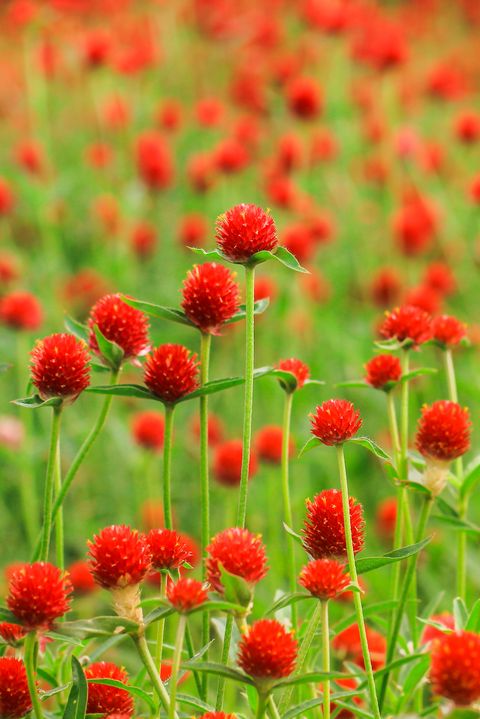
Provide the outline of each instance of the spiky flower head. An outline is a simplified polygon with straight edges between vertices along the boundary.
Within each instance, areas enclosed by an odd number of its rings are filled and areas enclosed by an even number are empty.
[[[223,265],[213,262],[200,265],[196,265],[188,272],[183,284],[183,296],[182,307],[188,319],[192,322],[204,333],[217,334],[224,323],[232,318],[239,309],[240,301],[239,287],[235,279],[236,275]]]
[[[87,714],[101,714],[105,716],[109,716],[113,714],[118,714],[130,716],[134,713],[134,704],[132,696],[126,689],[100,684],[93,682],[88,682]],[[87,680],[94,679],[112,679],[126,685],[128,684],[128,674],[124,669],[111,662],[102,662],[90,664],[85,670],[85,675]]]
[[[449,462],[461,456],[468,451],[470,444],[471,423],[468,409],[454,402],[445,400],[439,400],[430,405],[423,405],[421,418],[418,423],[416,439],[416,447],[423,456],[444,462]]]
[[[296,358],[288,358],[277,363],[276,368],[277,369],[289,372],[294,375],[297,383],[296,390],[300,389],[304,386],[305,382],[310,376],[310,370],[308,366],[300,360]],[[288,390],[285,384],[280,380],[282,386],[287,392]]]
[[[51,335],[37,341],[31,353],[31,373],[32,381],[42,399],[46,400],[57,396],[68,402],[73,402],[83,390],[88,387],[90,379],[90,371],[89,367],[90,357],[85,343],[71,335],[66,333],[60,333]]]
[[[435,342],[444,349],[458,345],[466,336],[467,332],[467,328],[465,324],[460,321],[455,317],[448,315],[441,315],[434,318],[432,322],[432,334]]]
[[[208,600],[208,586],[198,580],[191,578],[182,577],[176,582],[170,582],[167,588],[167,597],[172,606],[180,613],[187,613],[204,603]]]
[[[9,578],[9,592],[7,598],[7,605],[10,610],[27,630],[48,630],[53,624],[55,619],[63,616],[69,609],[70,604],[69,597],[72,587],[67,575],[57,567],[47,562],[36,562],[32,564],[22,564],[11,572]]]
[[[358,431],[362,424],[362,420],[358,412],[350,401],[339,399],[332,399],[326,401],[321,405],[316,407],[315,413],[310,415],[312,434],[324,444],[328,446],[334,446],[343,443],[354,436]]]
[[[197,354],[192,354],[184,345],[172,344],[165,344],[156,348],[148,357],[145,365],[144,380],[147,387],[165,404],[173,404],[199,387]]]
[[[431,339],[432,334],[431,321],[430,315],[420,308],[412,305],[404,305],[386,313],[385,318],[380,328],[380,334],[387,339],[395,339],[399,342],[406,341],[406,345],[415,347]]]
[[[101,352],[95,331],[96,326],[106,339],[117,344],[124,352],[123,360],[133,359],[146,354],[150,348],[149,335],[149,323],[146,315],[142,312],[122,301],[120,294],[109,294],[99,299],[92,308],[88,319],[89,335],[89,343],[92,350],[101,356]]]
[[[190,547],[183,536],[174,530],[166,529],[151,529],[147,535],[147,543],[151,553],[152,559],[152,565],[156,570],[169,569],[178,569],[185,563],[189,562],[194,557]]]
[[[139,584],[150,570],[152,557],[146,536],[142,533],[125,525],[112,525],[105,528],[88,543],[90,568],[96,582],[101,586],[107,589],[122,588]]]
[[[274,619],[263,619],[254,623],[242,637],[239,644],[238,663],[245,673],[257,680],[279,679],[290,675],[294,670],[297,657],[297,651],[298,645],[293,633],[286,630],[282,624]]]
[[[0,622],[0,638],[7,644],[13,646],[17,646],[25,636],[26,632],[25,628],[22,626],[17,624],[6,622]]]
[[[20,659],[5,656],[0,658],[0,717],[3,719],[19,719],[24,716],[32,710],[32,705],[24,662]]]
[[[255,253],[262,251],[274,251],[278,244],[278,238],[274,221],[270,214],[254,204],[240,204],[231,208],[218,218],[216,225],[216,238],[218,247],[225,256],[233,262],[242,263],[248,262]]]
[[[304,548],[314,559],[331,558],[341,558],[346,557],[346,546],[341,491],[334,489],[328,489],[321,492],[315,496],[313,500],[306,500],[307,513],[302,532]],[[362,551],[364,544],[364,530],[363,507],[351,496],[349,499],[350,517],[354,553]]]
[[[349,575],[345,573],[345,564],[339,562],[333,559],[317,559],[309,562],[302,570],[299,577],[299,583],[314,596],[324,601],[331,599],[335,599],[350,583],[350,579]]]
[[[265,576],[268,570],[265,548],[260,536],[252,534],[249,530],[240,528],[229,528],[218,533],[207,547],[208,556],[206,561],[207,573],[207,581],[218,593],[223,594],[224,588],[221,582],[221,568],[233,575],[240,577],[248,584],[253,586]]]
[[[431,653],[431,666],[429,676],[434,693],[449,699],[459,706],[467,706],[480,699],[480,635],[469,631],[461,631],[442,635],[433,642]]]
[[[386,390],[390,389],[394,384],[400,380],[402,374],[402,370],[400,360],[396,356],[388,354],[380,354],[372,358],[365,366],[366,372],[365,381],[373,387],[377,389]]]

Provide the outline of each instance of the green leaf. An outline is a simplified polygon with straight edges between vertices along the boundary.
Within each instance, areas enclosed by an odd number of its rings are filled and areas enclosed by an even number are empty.
[[[84,324],[76,320],[67,314],[64,318],[64,325],[68,332],[69,332],[79,339],[86,343],[88,346],[89,342],[89,328]]]
[[[459,517],[458,513],[455,508],[454,508],[440,496],[436,496],[436,505],[443,515],[450,517],[458,518]]]
[[[158,319],[162,319],[173,322],[192,327],[196,327],[196,325],[190,321],[182,310],[175,308],[167,307],[144,301],[135,299],[122,295],[121,298],[124,303],[149,315]]]
[[[226,325],[238,322],[244,320],[246,316],[246,307],[243,303],[237,312],[228,320],[222,323]],[[268,307],[270,303],[269,298],[264,298],[259,300],[254,303],[254,315],[260,315],[264,313]]]
[[[322,445],[323,444],[319,439],[315,437],[311,437],[305,444],[298,455],[298,458],[300,458],[305,454],[315,448]]]
[[[307,700],[293,707],[283,714],[282,719],[294,719],[298,716],[305,713],[309,710],[315,707],[319,706],[323,704],[323,697],[318,697],[318,698]]]
[[[371,388],[370,384],[363,380],[352,380],[350,381],[346,381],[338,383],[334,385],[336,388],[355,388],[362,389]]]
[[[458,632],[463,630],[468,620],[468,614],[467,609],[465,603],[461,597],[456,597],[453,602],[453,608],[454,622],[455,630]]]
[[[397,606],[398,602],[397,600],[389,600],[371,604],[364,607],[364,614],[365,618],[370,617],[379,617],[384,612],[389,612]],[[356,622],[356,614],[354,613],[334,625],[333,626],[336,635]]]
[[[42,398],[36,394],[31,396],[24,398],[13,400],[12,403],[18,406],[31,409],[36,409],[46,407],[53,407],[60,406],[63,400],[59,397],[50,398],[46,400],[42,400]]]
[[[425,654],[421,653],[417,653],[402,657],[393,661],[389,664],[374,672],[374,675],[376,679],[393,670],[399,668],[399,667],[424,658]],[[366,680],[360,685],[361,689],[366,684]]]
[[[428,496],[432,495],[431,494],[430,490],[424,485],[419,482],[414,482],[416,481],[408,480],[410,481],[402,482],[402,486],[408,487],[413,490],[419,492]]]
[[[298,686],[303,684],[318,683],[328,679],[332,680],[345,678],[349,676],[348,674],[340,672],[306,672],[299,675],[289,677],[280,680],[274,684],[274,689],[282,687],[293,686]]]
[[[162,401],[152,393],[144,386],[133,384],[119,384],[117,385],[109,385],[89,387],[84,391],[90,393],[123,397],[132,397],[140,399],[146,399],[156,401]]]
[[[286,593],[279,599],[267,610],[266,614],[272,614],[284,608],[300,601],[307,600],[314,598],[313,595],[300,592],[295,592],[291,593]]]
[[[56,634],[75,637],[81,639],[105,636],[111,636],[112,634],[121,630],[128,633],[133,632],[138,630],[138,624],[128,619],[115,616],[101,616],[86,620],[81,620],[59,623],[55,625],[55,630]]]
[[[478,455],[466,468],[463,481],[459,491],[462,499],[467,497],[472,492],[473,492],[480,480],[480,455]]]
[[[377,348],[388,351],[395,351],[401,349],[410,345],[411,341],[407,339],[400,342],[394,338],[393,339],[383,340],[377,341],[374,343]]]
[[[70,681],[66,684],[60,685],[53,688],[45,691],[40,689],[38,690],[39,696],[41,701],[43,701],[70,688],[72,684]]]
[[[473,606],[465,625],[465,630],[479,633],[480,627],[480,599],[478,599]]]
[[[144,623],[146,627],[153,623],[169,616],[175,612],[172,607],[168,605],[163,605],[153,610],[144,618]]]
[[[152,696],[140,687],[126,684],[117,680],[106,678],[93,678],[87,680],[87,684],[96,684],[114,687],[123,690],[145,702],[149,707],[152,712],[155,712],[155,702]]]
[[[210,381],[206,383],[198,389],[184,396],[177,401],[179,403],[220,392],[230,388],[244,384],[244,378],[240,377],[232,377],[230,378],[224,378]]]
[[[0,620],[3,621],[7,621],[7,622],[20,625],[20,622],[16,616],[8,609],[4,607],[0,607]]]
[[[246,684],[253,685],[254,683],[251,678],[239,671],[219,663],[209,662],[204,662],[186,661],[181,664],[182,668],[194,671],[217,675],[235,681]]]
[[[216,710],[212,706],[204,702],[196,697],[184,694],[177,694],[177,701],[182,704],[187,704],[185,705],[191,706],[203,712],[213,712]]]
[[[67,703],[63,715],[63,719],[84,719],[86,713],[88,692],[87,682],[82,668],[77,658],[72,655],[72,684]]]
[[[304,386],[310,385],[314,385],[321,386],[325,385],[327,383],[325,381],[309,378],[304,381]]]
[[[207,611],[212,612],[218,611],[219,612],[224,612],[237,614],[243,612],[244,608],[241,604],[233,603],[229,601],[211,600],[200,605],[189,612],[189,614],[193,614],[197,612]],[[222,584],[223,582],[223,574],[222,576]]]
[[[364,574],[384,566],[392,564],[414,555],[421,551],[431,540],[430,536],[420,542],[397,549],[390,552],[381,557],[374,557],[360,558],[356,560],[356,566],[358,573]]]
[[[232,261],[225,257],[218,249],[206,250],[202,248],[190,247],[186,247],[194,253],[208,259],[215,261],[215,259],[220,259],[220,260],[232,263]]]
[[[457,517],[442,515],[432,515],[432,519],[434,519],[442,524],[448,525],[450,527],[455,530],[464,532],[471,536],[478,536],[480,533],[480,528],[472,524]]]
[[[283,521],[283,526],[286,532],[296,541],[303,547],[303,540],[301,535],[296,532],[284,522]]]
[[[309,274],[308,270],[302,267],[295,256],[286,248],[282,246],[278,246],[273,256],[276,260],[288,268],[297,272]]]
[[[107,339],[103,334],[97,324],[95,325],[94,330],[100,352],[103,358],[112,369],[119,369],[124,358],[124,350],[116,343]]]
[[[402,683],[402,691],[396,709],[395,715],[401,714],[402,709],[407,703],[423,679],[429,668],[430,664],[430,657],[426,654],[416,665],[411,668]]]
[[[340,701],[336,701],[336,704],[339,708],[347,710],[355,716],[361,717],[363,719],[373,719],[373,714],[370,713],[359,707],[355,704]]]
[[[352,443],[357,444],[365,448],[379,458],[387,461],[391,462],[391,459],[387,453],[377,444],[371,439],[367,437],[354,437],[346,441]]]
[[[429,375],[433,375],[438,373],[438,369],[434,368],[429,368],[425,367],[416,369],[402,375],[398,383],[404,383],[416,377],[420,376]]]

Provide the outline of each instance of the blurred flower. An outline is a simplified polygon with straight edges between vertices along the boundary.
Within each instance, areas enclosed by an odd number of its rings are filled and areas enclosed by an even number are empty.
[[[11,646],[18,646],[21,641],[26,635],[27,631],[23,626],[7,622],[0,622],[0,638],[7,644]],[[4,715],[0,708],[0,714],[4,717]],[[0,698],[0,707],[2,706],[2,702]],[[0,684],[1,686],[1,679]]]
[[[388,497],[380,502],[377,506],[376,513],[376,526],[379,533],[383,538],[389,541],[393,539],[396,525],[397,515],[397,499],[394,497]]]
[[[174,172],[173,162],[170,149],[168,143],[162,135],[154,131],[147,131],[138,137],[136,147],[136,158],[137,170],[140,177],[150,190],[164,190],[172,184]]]
[[[384,321],[380,328],[380,334],[387,339],[395,339],[399,342],[407,341],[408,344],[415,347],[431,339],[431,319],[428,313],[417,307],[405,305],[386,313]]]
[[[0,657],[0,714],[3,719],[19,719],[29,713],[32,709],[32,704],[28,686],[27,677],[23,660],[12,657],[4,657]]]
[[[22,446],[25,436],[24,426],[20,420],[12,416],[0,416],[0,446],[8,447],[13,450],[18,450]]]
[[[447,315],[441,315],[434,318],[432,322],[432,333],[434,341],[440,345],[444,349],[458,345],[462,339],[466,337],[467,329],[465,324],[461,322],[455,317]]]
[[[43,310],[37,298],[33,295],[27,292],[21,291],[16,291],[6,295],[0,299],[0,321],[9,327],[16,330],[37,330],[41,325],[43,321]]]
[[[353,624],[335,636],[332,645],[335,651],[342,654],[346,658],[364,669],[364,662],[359,630],[357,624]],[[370,627],[366,626],[367,642],[368,647],[373,670],[375,671],[384,666],[387,646],[386,639],[378,632]]]
[[[310,379],[310,370],[308,366],[300,360],[296,358],[291,358],[282,360],[276,364],[276,369],[288,372],[294,375],[297,382],[296,390],[301,389],[304,385],[306,380]]]
[[[291,80],[288,84],[286,90],[286,99],[287,105],[291,113],[303,120],[312,120],[317,118],[323,110],[323,96],[320,88],[313,78],[300,76]]]
[[[459,631],[454,633],[445,634],[433,642],[431,653],[431,665],[429,677],[433,693],[451,699],[457,706],[467,706],[480,699],[480,635],[467,631]]]
[[[136,443],[146,449],[156,452],[160,451],[163,447],[164,441],[164,429],[165,421],[162,413],[152,410],[147,410],[134,413],[132,418],[131,429],[133,437]]]
[[[96,590],[97,586],[88,564],[85,560],[78,560],[70,565],[68,568],[68,575],[73,587],[73,591],[78,595],[82,595],[89,594]]]
[[[426,624],[423,630],[420,641],[421,645],[426,645],[437,639],[441,639],[447,633],[438,628],[430,624]],[[453,615],[447,612],[443,612],[439,614],[433,615],[428,620],[441,625],[447,630],[454,631],[455,629],[455,620]]]
[[[215,480],[224,485],[229,486],[236,486],[240,483],[243,452],[243,445],[242,440],[232,439],[220,443],[215,447],[213,463],[213,472]],[[256,474],[258,466],[257,457],[255,452],[251,450],[249,460],[248,476],[250,480]]]
[[[282,457],[283,431],[281,426],[271,425],[267,425],[262,428],[256,433],[255,442],[255,448],[260,460],[267,463],[280,464]],[[295,443],[290,436],[289,441],[288,457],[292,457],[295,452]]]

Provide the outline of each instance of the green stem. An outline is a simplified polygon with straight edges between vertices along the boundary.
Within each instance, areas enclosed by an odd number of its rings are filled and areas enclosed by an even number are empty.
[[[63,570],[64,568],[64,526],[63,507],[61,507],[56,518],[55,525],[55,539],[56,561],[58,567]],[[60,492],[62,486],[61,467],[61,463],[60,440],[57,446],[57,450],[55,463],[54,482],[54,497],[56,498]]]
[[[386,394],[389,426],[394,453],[395,467],[399,470],[402,464],[402,453],[398,428],[397,418],[393,394],[391,391]],[[401,483],[397,486],[396,499],[397,514],[394,535],[394,541],[393,546],[394,550],[402,547],[403,539],[404,511],[405,507],[404,499],[405,489]],[[400,581],[400,563],[397,563],[393,570],[393,598],[398,596]],[[392,613],[392,622],[393,620],[393,611]]]
[[[275,719],[281,719],[281,716],[272,695],[270,695],[268,699],[268,705],[270,712],[271,716]]]
[[[161,668],[163,649],[163,643],[165,623],[164,617],[157,622],[157,630],[155,654],[155,663],[157,667],[160,673]],[[163,600],[166,596],[167,574],[161,571],[160,584],[160,596]]]
[[[343,512],[345,531],[345,537],[349,571],[351,580],[353,584],[358,584],[358,580],[356,567],[351,528],[348,484],[344,453],[343,445],[337,445],[337,457],[342,497]],[[353,591],[353,597],[362,651],[364,661],[371,706],[372,711],[375,719],[380,719],[380,714],[370,654],[368,646],[362,603],[359,591]]]
[[[262,719],[264,718],[267,705],[267,697],[266,697],[262,694],[258,693],[258,701],[256,715],[256,719]]]
[[[187,618],[186,614],[180,614],[178,624],[175,642],[175,646],[172,663],[172,671],[170,681],[170,705],[168,715],[169,719],[174,719],[176,704],[176,695],[179,671],[185,633]]]
[[[283,420],[281,467],[281,479],[283,500],[284,516],[285,523],[290,527],[293,527],[293,517],[291,503],[289,481],[289,453],[290,433],[293,393],[286,392],[285,397]],[[297,585],[297,577],[295,563],[295,540],[289,534],[287,537],[287,563],[289,579],[290,591],[295,593]],[[292,627],[296,630],[298,617],[297,606],[294,602],[291,606]]]
[[[52,523],[52,511],[54,487],[55,475],[59,450],[59,444],[62,406],[52,408],[53,409],[50,444],[44,490],[43,523],[40,556],[41,561],[48,561]]]
[[[210,501],[209,478],[209,454],[208,431],[209,427],[208,412],[208,397],[203,395],[200,399],[200,468],[201,490],[201,513],[202,517],[201,530],[201,542],[202,558],[205,559],[207,546],[210,540]],[[200,379],[202,387],[209,379],[209,372],[211,341],[211,335],[202,332],[200,348]],[[204,611],[202,617],[202,643],[204,647],[208,644],[210,636],[210,617],[208,611]],[[207,676],[206,672],[202,680],[203,689],[203,697],[205,699],[208,691]],[[202,579],[206,580],[206,562],[202,561]],[[208,651],[204,659],[208,661]]]
[[[166,529],[172,529],[171,489],[171,465],[172,443],[172,437],[174,410],[174,405],[165,405],[165,427],[163,457],[163,499],[164,521]]]
[[[253,403],[254,350],[254,286],[255,270],[254,266],[245,265],[246,329],[245,362],[244,418],[243,429],[243,442],[241,476],[236,525],[243,528],[246,522],[247,502],[252,425]]]
[[[330,672],[330,647],[329,624],[328,600],[320,602],[322,613],[322,670],[325,672]],[[323,686],[323,719],[330,719],[330,679],[325,679]]]
[[[396,413],[394,396],[392,390],[386,393],[388,417],[390,433],[394,452],[395,465],[397,466],[400,458],[401,452],[400,438],[398,428],[397,417]]]
[[[37,638],[36,633],[32,632],[26,635],[24,646],[24,660],[28,686],[34,713],[36,719],[43,719],[43,713],[41,703],[37,692],[36,681],[35,660],[37,649]]]
[[[155,663],[150,653],[145,636],[143,634],[132,637],[141,660],[149,676],[155,690],[165,711],[168,713],[170,708],[170,703],[168,693],[161,679],[158,671],[157,671]],[[174,709],[173,717],[178,717]]]
[[[230,646],[232,637],[233,625],[233,616],[229,614],[226,620],[225,631],[221,659],[221,663],[227,666],[229,658]],[[222,711],[225,691],[225,678],[220,676],[218,684],[216,703],[215,707],[216,711]]]

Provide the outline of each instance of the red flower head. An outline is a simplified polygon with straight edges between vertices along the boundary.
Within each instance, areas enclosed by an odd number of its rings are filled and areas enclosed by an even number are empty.
[[[165,423],[163,415],[159,412],[152,410],[137,412],[133,417],[131,427],[133,437],[136,443],[148,450],[159,451],[163,448],[164,440],[164,427]]]
[[[261,540],[260,535],[254,535],[246,529],[236,528],[229,528],[222,531],[213,538],[207,549],[208,557],[206,561],[207,573],[207,580],[214,590],[223,595],[224,588],[221,583],[221,567],[230,574],[240,577],[252,586],[259,582],[266,574],[268,570],[266,560],[265,547]]]
[[[276,297],[278,293],[277,285],[273,279],[267,276],[256,276],[255,279],[254,298],[256,302],[263,299],[269,299],[271,303]]]
[[[94,579],[87,562],[83,560],[78,560],[69,566],[68,571],[69,578],[73,587],[75,594],[82,595],[88,594],[96,590],[97,586]]]
[[[165,404],[173,404],[199,387],[197,355],[190,352],[186,347],[176,344],[165,344],[156,348],[148,357],[145,365],[144,380],[147,387]]]
[[[306,550],[314,559],[327,558],[346,557],[346,548],[341,491],[334,489],[323,490],[312,500],[306,500],[307,513],[302,532],[304,538],[303,543]],[[363,507],[351,497],[349,498],[350,516],[354,553],[362,551],[364,544],[364,530]]]
[[[405,305],[387,313],[385,318],[380,328],[380,334],[387,339],[396,339],[399,343],[407,340],[409,346],[417,346],[431,339],[431,318],[425,311],[417,307],[409,305]]]
[[[323,99],[321,91],[314,79],[307,77],[297,77],[288,84],[286,91],[286,99],[288,107],[291,113],[303,120],[311,120],[317,118],[321,112],[323,107]]]
[[[324,444],[328,446],[334,446],[343,443],[354,436],[358,431],[362,424],[359,413],[350,401],[339,399],[331,399],[316,408],[315,414],[310,415],[312,428],[310,432]]]
[[[422,415],[418,423],[416,439],[416,447],[423,456],[442,462],[450,462],[466,453],[470,446],[470,440],[471,424],[468,409],[454,402],[443,400],[439,400],[430,405],[425,405],[422,409]]]
[[[26,633],[25,628],[20,625],[7,622],[0,622],[0,636],[4,642],[12,646],[17,646],[19,642],[23,639]],[[3,716],[2,712],[0,710],[0,716]]]
[[[54,620],[64,615],[69,609],[69,595],[72,590],[72,586],[66,574],[52,564],[45,562],[38,562],[31,564],[23,564],[11,573],[9,580],[9,593],[7,599],[7,606],[19,621],[28,629],[48,630],[53,624]]]
[[[181,613],[187,613],[208,600],[208,593],[207,586],[201,582],[192,578],[184,578],[179,579],[176,583],[170,582],[167,588],[167,596],[168,600],[177,611]]]
[[[452,700],[456,705],[466,706],[480,699],[480,635],[467,631],[461,631],[456,633],[445,634],[440,638],[434,641],[431,653],[431,666],[429,678],[432,684],[432,689],[434,693]]]
[[[444,349],[457,345],[460,341],[466,337],[466,325],[453,316],[445,315],[441,315],[434,318],[432,322],[432,332],[434,341]]]
[[[333,641],[333,648],[356,664],[364,668],[364,662],[359,631],[357,624],[353,624],[335,637]],[[377,631],[367,626],[366,629],[368,647],[373,670],[379,669],[385,664],[386,648],[387,644],[385,638]]]
[[[38,341],[31,353],[31,374],[33,383],[42,399],[58,397],[68,401],[74,401],[82,391],[89,387],[90,373],[89,366],[90,358],[87,348],[84,342],[67,333],[61,333],[48,336]]]
[[[224,439],[224,429],[222,421],[218,416],[210,412],[208,418],[208,441],[210,446],[216,445]],[[191,424],[191,429],[193,436],[198,443],[200,439],[200,418],[199,414],[195,414],[192,419]]]
[[[182,307],[188,319],[192,322],[204,333],[217,334],[222,324],[232,318],[239,308],[240,303],[239,288],[235,278],[235,274],[223,265],[214,262],[194,266],[188,273],[183,285],[183,298]]]
[[[432,625],[427,625],[425,626],[421,636],[421,644],[425,645],[430,643],[434,640],[443,638],[448,630],[455,631],[455,620],[453,615],[447,612],[442,612],[441,614],[430,616],[429,620],[445,627],[446,632]]]
[[[41,172],[44,164],[43,155],[40,145],[36,142],[32,140],[23,140],[17,147],[15,151],[15,159],[19,166],[31,174],[37,174]]]
[[[400,360],[396,356],[387,354],[382,354],[374,357],[365,365],[366,373],[365,381],[376,389],[388,390],[392,387],[391,383],[395,383],[400,380],[402,373]]]
[[[146,259],[152,256],[155,250],[157,243],[157,235],[156,228],[144,220],[135,225],[132,230],[130,236],[130,245],[135,254],[141,259]]]
[[[125,525],[112,525],[105,528],[88,543],[90,568],[97,584],[107,589],[116,589],[139,584],[151,568],[151,553],[145,535]]]
[[[289,676],[294,671],[297,655],[297,649],[298,645],[293,633],[286,630],[281,623],[273,619],[263,619],[254,623],[243,636],[239,644],[238,665],[250,676],[258,680],[271,679],[278,679]]]
[[[305,382],[310,376],[310,371],[308,366],[300,360],[295,358],[290,358],[277,362],[276,369],[289,372],[294,375],[297,383],[296,389],[300,389],[304,386]],[[288,389],[283,385],[285,384],[281,382],[283,389]]]
[[[116,687],[88,682],[88,689],[87,714],[101,714],[106,717],[115,714],[131,716],[134,712],[134,704],[133,699],[127,690]],[[128,675],[124,669],[111,662],[98,662],[92,664],[85,669],[85,675],[87,679],[112,679],[120,682],[125,685],[128,684]]]
[[[237,719],[236,715],[232,714],[228,714],[221,711],[215,711],[213,712],[207,712],[199,717],[198,719]]]
[[[213,472],[214,472],[214,478],[221,484],[228,486],[236,486],[240,484],[243,450],[242,441],[238,439],[229,440],[217,445],[215,449]],[[256,455],[252,450],[250,454],[248,474],[250,480],[256,474],[258,464]]]
[[[161,190],[166,188],[171,185],[173,178],[174,171],[171,153],[168,145],[164,137],[160,134],[154,131],[150,131],[142,134],[138,139],[136,149],[136,161],[138,174],[148,188],[152,190]]]
[[[37,330],[43,322],[43,311],[38,301],[35,296],[27,292],[20,291],[16,291],[3,297],[0,302],[0,320],[6,325],[15,330]]]
[[[121,300],[119,294],[111,294],[103,297],[92,307],[88,321],[90,332],[89,340],[90,346],[97,354],[101,354],[94,329],[96,325],[107,341],[115,342],[123,351],[125,360],[138,357],[147,353],[150,346],[148,334],[149,325],[148,320],[144,313],[128,305]]]
[[[208,232],[208,225],[204,215],[197,213],[191,213],[182,217],[180,223],[178,230],[178,240],[181,245],[187,248],[192,246],[195,247],[202,247],[205,243]]]
[[[394,536],[397,516],[397,499],[394,497],[385,498],[377,507],[376,516],[376,525],[379,533],[385,540],[392,540]]]
[[[12,657],[0,657],[0,716],[4,719],[19,719],[24,716],[32,710],[32,704],[23,660]]]
[[[345,565],[333,559],[315,559],[304,566],[300,574],[299,583],[314,596],[322,600],[336,599],[339,594],[349,585],[350,581],[349,575],[345,573]]]
[[[193,556],[190,546],[185,540],[183,536],[174,530],[166,529],[152,529],[147,535],[147,541],[152,557],[152,565],[156,570],[167,569],[178,569],[186,562],[191,563]]]
[[[451,295],[455,292],[457,285],[455,277],[451,268],[449,265],[441,262],[433,262],[426,268],[423,279],[423,283],[435,290],[442,296],[447,296]]]
[[[269,463],[280,464],[282,456],[283,432],[282,427],[273,425],[267,425],[257,432],[255,440],[255,446],[260,460]],[[290,437],[288,454],[291,456],[295,453],[295,444]]]
[[[0,176],[0,217],[7,215],[11,212],[15,204],[15,200],[13,192],[10,185],[4,178]]]
[[[261,208],[252,204],[241,204],[231,208],[218,218],[216,226],[216,236],[217,244],[222,253],[231,261],[240,263],[248,262],[255,253],[266,250],[273,251],[277,248],[278,240],[275,224],[273,218]]]
[[[402,282],[397,272],[392,268],[386,267],[379,270],[372,281],[370,290],[373,302],[380,307],[385,307],[390,305],[397,301],[401,290]]]

